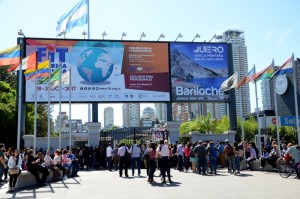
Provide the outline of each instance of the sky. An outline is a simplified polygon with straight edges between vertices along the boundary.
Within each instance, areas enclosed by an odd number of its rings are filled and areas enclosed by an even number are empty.
[[[159,41],[174,41],[180,33],[184,36],[177,41],[192,41],[197,33],[202,37],[194,39],[197,42],[209,41],[215,34],[219,35],[228,29],[236,29],[244,31],[245,41],[247,47],[249,71],[255,64],[257,72],[270,65],[274,58],[275,65],[282,65],[294,52],[295,58],[300,57],[300,38],[299,14],[300,0],[263,0],[242,1],[238,0],[217,0],[211,1],[201,0],[112,0],[90,0],[90,39],[103,39],[102,35],[104,31],[108,34],[104,39],[111,40],[119,40],[124,31],[127,35],[123,40],[139,40],[143,31],[146,35],[143,40],[156,42],[160,34],[164,34],[165,38]],[[56,30],[57,22],[64,13],[70,11],[80,0],[0,0],[0,50],[8,48],[17,44],[17,31],[21,28],[26,37],[56,38]],[[88,118],[88,105],[72,105],[72,118],[87,122]],[[83,39],[82,32],[89,28],[85,25],[73,29],[65,37],[72,39]],[[109,104],[115,108],[115,115],[119,115],[115,120],[116,125],[122,125],[121,110],[121,104]],[[251,109],[252,113],[256,107],[254,85],[250,83]],[[99,120],[103,125],[103,108],[109,105],[102,103],[99,107]],[[258,82],[258,95],[259,107],[261,107],[260,84]],[[58,115],[58,107],[55,106],[54,116]],[[68,112],[68,106],[63,106],[62,111]],[[143,104],[141,110],[146,106],[153,106],[153,104]]]

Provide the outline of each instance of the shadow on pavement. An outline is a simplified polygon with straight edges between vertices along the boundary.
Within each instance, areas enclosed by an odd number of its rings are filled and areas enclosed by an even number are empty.
[[[151,186],[156,187],[176,187],[180,186],[181,183],[179,182],[174,182],[174,181],[171,183],[162,183],[154,181],[155,182],[150,183]]]

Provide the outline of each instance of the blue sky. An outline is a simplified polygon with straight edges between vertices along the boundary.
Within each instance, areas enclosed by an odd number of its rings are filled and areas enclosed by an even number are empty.
[[[127,34],[124,40],[139,40],[142,32],[146,33],[146,37],[142,40],[156,41],[162,32],[166,37],[160,41],[174,41],[179,33],[184,36],[177,41],[192,41],[197,32],[202,37],[194,40],[200,42],[210,40],[214,34],[221,34],[228,29],[238,29],[244,31],[248,55],[248,65],[250,70],[255,63],[257,71],[269,66],[274,57],[275,65],[280,65],[284,62],[294,53],[296,58],[300,56],[299,35],[300,37],[299,15],[300,1],[296,0],[254,0],[250,1],[232,0],[215,0],[211,1],[203,0],[112,0],[90,0],[90,39],[102,39],[102,31],[107,33],[106,39],[120,39],[123,31]],[[0,49],[4,49],[15,45],[18,37],[17,33],[20,28],[24,33],[27,37],[56,38],[56,30],[56,23],[62,15],[72,9],[79,0],[0,0]],[[74,28],[70,33],[65,36],[68,38],[83,38],[82,32],[87,30],[87,25]],[[251,83],[251,101],[255,103],[254,92],[254,87]],[[256,105],[252,102],[251,109],[253,111]],[[73,118],[78,117],[72,115]]]

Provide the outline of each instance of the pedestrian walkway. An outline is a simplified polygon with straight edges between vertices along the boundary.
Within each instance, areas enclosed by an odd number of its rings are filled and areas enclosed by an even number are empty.
[[[166,199],[204,198],[202,199],[227,198],[233,199],[237,198],[250,199],[270,198],[274,199],[291,198],[298,198],[300,194],[300,180],[294,179],[293,176],[285,179],[280,177],[278,173],[253,171],[242,171],[240,176],[229,175],[226,168],[218,171],[218,176],[204,176],[188,172],[180,172],[176,170],[171,170],[173,184],[160,184],[160,177],[154,177],[157,183],[148,184],[145,170],[142,170],[142,177],[132,176],[127,178],[123,177],[119,177],[119,173],[115,171],[111,172],[107,171],[85,171],[79,172],[80,177],[67,179],[67,180],[49,184],[48,186],[40,188],[36,187],[30,187],[19,190],[12,194],[6,193],[7,189],[7,183],[0,188],[0,198],[20,198],[63,199],[99,199],[125,199],[140,198],[145,199],[162,198]],[[155,171],[156,176],[160,172]]]

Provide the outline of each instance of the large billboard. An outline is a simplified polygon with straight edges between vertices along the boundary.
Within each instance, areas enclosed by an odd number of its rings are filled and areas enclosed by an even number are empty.
[[[48,39],[26,38],[26,57],[37,50],[39,63],[47,59],[51,61],[51,70],[52,72],[60,66],[63,73],[71,72],[71,82],[61,84],[61,87],[57,86],[50,86],[50,101],[59,101],[59,94],[61,91],[61,101],[66,102],[70,100],[73,102],[146,102],[166,102],[170,101],[169,65],[168,50],[168,43],[138,42],[76,40],[62,40]],[[48,82],[35,85],[35,79],[26,80],[26,102],[35,102],[35,93],[37,90],[37,102],[48,102]],[[69,89],[71,89],[71,99],[69,93]]]
[[[221,83],[228,78],[228,53],[227,44],[221,43],[180,43],[174,42],[170,44],[170,64],[171,66],[170,71],[171,75],[172,97],[172,102],[229,102],[229,95],[220,90]]]

